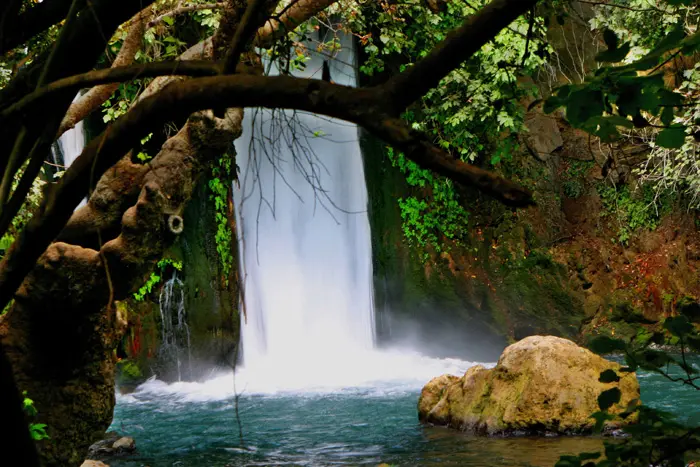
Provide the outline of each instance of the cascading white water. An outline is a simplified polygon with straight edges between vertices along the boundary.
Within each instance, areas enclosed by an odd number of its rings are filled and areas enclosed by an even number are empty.
[[[246,111],[243,136],[236,141],[237,163],[240,168],[240,186],[235,190],[246,318],[242,325],[243,360],[245,368],[278,371],[294,367],[297,372],[302,361],[307,369],[316,369],[350,359],[373,348],[374,327],[370,228],[367,213],[367,197],[357,127],[349,123],[307,113],[250,109]],[[297,76],[322,79],[323,60],[327,60],[330,77],[336,84],[356,85],[354,46],[350,37],[340,37],[341,49],[331,58],[316,53],[307,63],[304,72],[293,72]],[[278,69],[272,68],[269,74],[278,74]]]
[[[86,138],[83,121],[80,121],[72,128],[62,134],[52,149],[53,157],[56,164],[69,167],[76,158],[80,155],[84,148],[86,142]],[[78,93],[72,102],[74,102],[79,99],[81,93]]]
[[[51,149],[54,163],[67,169],[82,152],[86,143],[86,135],[82,119],[72,128],[63,133],[53,145]],[[74,97],[73,103],[80,98],[80,92]],[[76,208],[80,207],[86,203],[84,199]]]
[[[161,361],[172,362],[176,366],[178,381],[182,381],[182,366],[184,357],[186,356],[189,373],[191,374],[191,357],[190,330],[186,318],[183,283],[177,276],[177,272],[173,272],[173,277],[166,282],[162,288],[159,299],[159,307],[161,316],[162,328],[161,337],[162,341],[159,349]]]

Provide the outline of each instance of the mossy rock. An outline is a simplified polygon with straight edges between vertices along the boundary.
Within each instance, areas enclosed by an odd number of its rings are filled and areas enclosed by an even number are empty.
[[[621,373],[619,364],[607,360],[568,340],[552,336],[530,336],[506,348],[493,370],[479,365],[471,368],[460,378],[444,375],[433,379],[424,387],[419,400],[419,419],[423,422],[447,426],[480,435],[510,435],[514,434],[539,435],[550,433],[563,434],[583,434],[592,432],[595,422],[590,416],[599,410],[598,396],[604,391],[617,387],[621,393],[620,403],[610,408],[610,414],[620,414],[633,400],[639,400],[639,385],[635,373]],[[607,370],[618,372],[621,380],[611,383],[599,382],[600,374]],[[634,420],[617,418],[608,423],[608,428],[615,428]]]

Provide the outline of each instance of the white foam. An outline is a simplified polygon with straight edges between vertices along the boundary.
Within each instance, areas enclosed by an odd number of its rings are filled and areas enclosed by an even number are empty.
[[[412,351],[386,350],[375,350],[340,356],[331,356],[320,353],[308,360],[283,362],[279,360],[258,360],[254,368],[241,367],[236,372],[234,393],[234,376],[232,371],[220,373],[203,382],[177,382],[169,384],[156,379],[152,379],[138,387],[134,393],[120,397],[121,403],[136,403],[145,399],[152,399],[166,396],[177,401],[190,402],[219,401],[231,398],[237,393],[243,397],[257,395],[295,395],[303,397],[327,394],[358,394],[369,397],[381,397],[418,391],[432,378],[446,373],[460,375],[477,363],[455,359],[438,359],[426,357]]]

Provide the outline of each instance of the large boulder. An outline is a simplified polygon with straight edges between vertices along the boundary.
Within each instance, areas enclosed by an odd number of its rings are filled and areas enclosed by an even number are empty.
[[[618,414],[639,397],[639,385],[635,373],[618,372],[620,365],[609,361],[566,339],[550,336],[530,336],[506,348],[494,368],[488,369],[480,365],[470,368],[461,378],[445,375],[434,378],[423,388],[418,405],[420,421],[447,426],[481,435],[536,434],[583,434],[591,431],[596,423],[590,415],[598,411],[598,396],[605,390],[618,387],[622,393],[620,403],[610,408],[611,413]],[[612,383],[599,383],[600,373],[609,369],[617,371],[621,381]],[[620,427],[624,422],[619,417],[608,424],[609,428]]]

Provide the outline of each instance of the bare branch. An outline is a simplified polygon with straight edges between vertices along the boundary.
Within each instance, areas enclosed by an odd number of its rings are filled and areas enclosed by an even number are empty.
[[[424,58],[402,73],[395,76],[385,83],[386,98],[396,115],[402,111],[409,105],[424,95],[431,89],[437,87],[441,79],[447,75],[475,53],[504,28],[521,15],[525,13],[536,4],[538,0],[494,0],[465,21],[461,27],[451,33]]]

